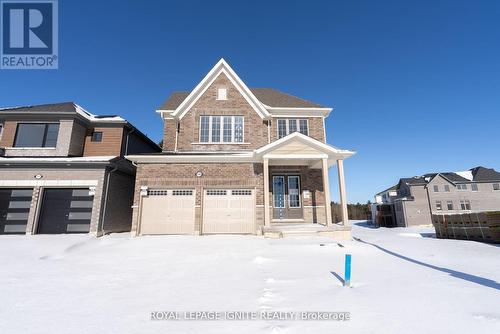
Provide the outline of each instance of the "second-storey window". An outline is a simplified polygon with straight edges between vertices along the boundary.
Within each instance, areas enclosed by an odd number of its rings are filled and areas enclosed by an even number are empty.
[[[199,141],[203,143],[243,143],[244,139],[244,116],[200,116],[200,128]]]
[[[278,139],[283,137],[294,132],[299,132],[305,135],[308,135],[308,123],[307,119],[285,119],[281,118],[277,120]]]
[[[56,147],[59,129],[59,124],[55,123],[19,123],[17,126],[16,134],[14,143],[14,147]]]

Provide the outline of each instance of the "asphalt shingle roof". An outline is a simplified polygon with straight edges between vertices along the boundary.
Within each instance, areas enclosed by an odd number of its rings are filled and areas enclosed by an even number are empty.
[[[480,166],[473,168],[471,171],[473,175],[473,180],[478,182],[485,181],[500,181],[500,173],[496,171],[493,169],[487,168]]]
[[[270,107],[309,108],[325,108],[324,106],[277,90],[270,88],[250,88],[250,90],[260,102]],[[160,107],[161,110],[175,110],[184,100],[188,96],[190,92],[173,92]]]
[[[1,112],[5,111],[20,112],[76,112],[76,107],[75,103],[71,102],[63,102],[61,103],[45,104],[29,106],[12,107],[6,108],[1,108],[0,110]]]

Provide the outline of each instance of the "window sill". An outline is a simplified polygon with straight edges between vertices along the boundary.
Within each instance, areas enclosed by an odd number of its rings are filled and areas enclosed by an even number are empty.
[[[193,142],[190,144],[195,145],[248,145],[252,143],[247,142]]]

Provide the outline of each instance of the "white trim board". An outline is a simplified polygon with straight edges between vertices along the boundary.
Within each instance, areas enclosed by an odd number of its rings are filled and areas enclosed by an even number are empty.
[[[0,187],[14,187],[37,186],[68,186],[72,187],[77,186],[98,186],[98,180],[0,180]]]
[[[190,93],[178,107],[170,115],[181,120],[184,116],[212,84],[221,74],[225,74],[226,76],[262,119],[270,118],[270,114],[267,110],[234,71],[225,60],[221,58],[218,63],[214,66],[202,80]]]

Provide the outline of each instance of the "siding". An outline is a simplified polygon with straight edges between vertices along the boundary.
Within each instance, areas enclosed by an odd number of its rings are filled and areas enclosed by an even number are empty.
[[[467,190],[460,190],[441,176],[438,176],[429,183],[429,195],[432,208],[434,214],[453,213],[461,213],[468,212],[460,209],[460,200],[469,200],[471,205],[471,211],[475,212],[482,211],[496,211],[500,210],[500,191],[494,191],[493,188],[492,183],[476,183],[479,191],[471,191],[471,183],[467,183]],[[442,203],[443,210],[440,211],[436,210],[436,201],[441,201]],[[453,202],[453,210],[447,210],[446,204],[449,200]],[[444,192],[444,185],[449,185],[450,189],[450,192]],[[435,184],[439,188],[439,192],[434,192],[434,188]]]
[[[85,139],[85,144],[83,154],[83,156],[120,156],[121,154],[123,138],[123,134],[124,130],[122,125],[119,127],[97,127],[91,130],[87,131],[87,135]],[[91,139],[93,131],[101,132],[103,133],[101,142],[92,142]]]
[[[53,156],[55,157],[68,156],[72,139],[72,135],[74,122],[73,120],[67,120],[50,119],[52,120],[28,121],[6,121],[4,125],[4,132],[0,144],[1,147],[5,147],[5,156],[29,157],[38,156],[42,157],[45,156]],[[34,149],[17,148],[13,148],[18,123],[56,123],[59,122],[59,129],[56,147],[54,148],[32,148]]]

